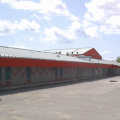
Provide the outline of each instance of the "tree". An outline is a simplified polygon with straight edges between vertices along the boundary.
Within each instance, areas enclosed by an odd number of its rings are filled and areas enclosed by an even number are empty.
[[[117,60],[115,61],[120,63],[120,57],[119,55],[116,59]]]

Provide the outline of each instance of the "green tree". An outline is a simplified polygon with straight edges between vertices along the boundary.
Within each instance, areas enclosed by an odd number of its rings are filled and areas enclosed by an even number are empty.
[[[120,63],[120,57],[119,55],[116,59],[117,60],[115,61]]]

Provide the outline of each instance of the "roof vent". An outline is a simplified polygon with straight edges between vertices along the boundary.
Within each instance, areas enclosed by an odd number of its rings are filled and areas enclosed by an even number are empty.
[[[60,55],[58,53],[56,57],[60,57]]]
[[[77,58],[79,56],[78,53],[79,52],[75,52],[77,53]]]
[[[69,53],[67,51],[67,56],[69,56]]]

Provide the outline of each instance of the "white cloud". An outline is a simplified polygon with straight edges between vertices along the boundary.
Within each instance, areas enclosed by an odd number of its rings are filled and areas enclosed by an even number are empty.
[[[84,18],[86,20],[91,21],[92,19],[91,15],[89,13],[85,13]]]
[[[60,0],[42,0],[38,3],[33,1],[28,0],[30,1],[24,0],[20,1],[14,0],[1,0],[1,3],[5,4],[5,3],[10,5],[12,8],[17,9],[28,10],[40,12],[40,13],[50,15],[54,14],[58,15],[62,15],[69,16],[70,13],[69,12],[67,9],[66,5]]]
[[[0,36],[3,35],[11,34],[15,33],[15,29],[16,31],[17,29],[23,31],[23,30],[26,31],[33,31],[38,32],[40,28],[40,25],[34,21],[31,22],[25,19],[22,19],[19,23],[16,21],[12,23],[12,22],[5,20],[1,21],[3,20],[0,20]]]
[[[45,15],[44,14],[43,19],[47,20],[51,20],[52,18],[49,16]]]
[[[120,34],[120,21],[119,23],[120,19],[120,4],[119,0],[93,0],[90,2],[85,4],[86,8],[87,8],[87,12],[85,14],[84,19],[89,20],[87,21],[95,22],[99,23],[100,27],[100,32],[104,32],[106,34]]]
[[[81,32],[82,28],[82,24],[81,23],[77,21],[73,21],[70,27],[69,28],[69,32],[72,33],[76,33]]]
[[[30,37],[22,36],[23,39],[27,41],[31,41],[29,42],[35,41],[34,38],[35,37]]]
[[[4,4],[9,4],[12,8],[17,9],[30,10],[39,10],[39,4],[32,1],[22,0],[21,1],[15,0],[1,0],[1,3]]]
[[[37,12],[43,14],[43,19],[50,20],[53,18],[51,16],[55,15],[60,16],[66,16],[70,18],[68,19],[74,20],[72,21],[77,20],[79,21],[79,18],[75,16],[69,12],[65,3],[63,2],[61,1],[63,0],[40,0],[40,2],[36,2],[29,0],[30,1],[26,0],[20,0],[22,1],[14,0],[0,0],[2,4],[6,4],[10,5],[13,9],[23,10],[27,10]],[[34,13],[34,17],[38,18],[39,20],[42,18],[40,17],[35,14]]]
[[[83,27],[85,35],[91,38],[99,38],[99,36],[98,27],[96,25],[85,20],[83,22]]]
[[[106,50],[100,53],[103,55],[110,54],[110,52]]]
[[[63,15],[68,16],[70,14],[68,10],[67,11],[67,6],[64,4],[66,3],[64,3],[60,0],[43,0],[38,4],[42,7],[40,7],[40,12],[42,13],[51,15],[52,14]]]
[[[82,31],[82,25],[77,21],[73,21],[70,27],[69,26],[67,30],[63,30],[56,27],[52,27],[49,29],[45,29],[45,33],[46,37],[45,36],[44,40],[47,41],[54,43],[58,42],[59,43],[69,43],[74,42],[78,34],[79,35],[80,35]]]
[[[34,21],[31,22],[25,19],[22,19],[20,23],[18,25],[17,23],[17,28],[20,30],[30,31],[34,31],[38,32],[40,28],[40,25]]]
[[[34,41],[34,38],[32,37],[27,40],[29,41]]]
[[[33,16],[39,20],[41,20],[41,17],[37,16],[39,15],[33,14]]]
[[[107,50],[103,50],[105,51],[101,52],[102,58],[106,60],[113,60],[114,58],[115,57],[111,57],[115,55],[111,55],[113,54],[109,51]]]
[[[11,47],[18,48],[27,49],[29,48],[21,44],[23,43],[16,41],[15,44],[10,46]]]
[[[79,21],[80,19],[77,17],[71,14],[70,17],[71,20],[75,21]]]
[[[69,28],[65,30],[64,28],[63,30],[57,27],[52,27],[48,29],[45,29],[45,34],[46,38],[45,36],[44,40],[47,41],[54,43],[58,42],[59,43],[69,43],[74,42],[78,35],[79,37],[84,35],[85,36],[93,38],[96,38],[100,35],[97,33],[98,29],[94,24],[90,24],[89,21],[87,24],[87,22],[82,25],[81,23],[77,21],[73,21],[70,27],[67,27]]]
[[[7,34],[11,34],[14,33],[14,32],[16,28],[16,24],[18,23],[14,22],[16,23],[12,23],[9,21],[3,20],[2,22],[0,19],[0,36],[3,35]]]
[[[106,20],[105,24],[106,22],[106,24],[101,26],[101,30],[100,28],[101,32],[103,32],[107,34],[120,34],[120,15],[118,16],[119,15],[110,17],[110,19]]]
[[[43,39],[46,41],[48,41],[52,43],[53,44],[57,42],[60,43],[69,43],[73,41],[74,40],[74,36],[73,36],[70,34],[65,32],[67,31],[63,30],[62,30],[56,27],[52,27],[49,29],[45,29],[45,33],[46,37]]]
[[[53,18],[48,15],[38,16],[37,14],[33,14],[33,16],[39,20],[43,19],[48,20],[53,20],[51,19]]]
[[[109,61],[111,62],[114,62],[114,58],[110,57],[107,57],[103,59]]]

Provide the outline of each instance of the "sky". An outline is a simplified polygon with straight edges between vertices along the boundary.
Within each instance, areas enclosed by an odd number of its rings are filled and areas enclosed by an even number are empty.
[[[100,53],[103,58],[109,60],[116,59],[120,54],[120,0],[0,0],[0,46],[4,46],[22,48],[41,51],[42,50],[56,49],[79,48],[93,47]]]

